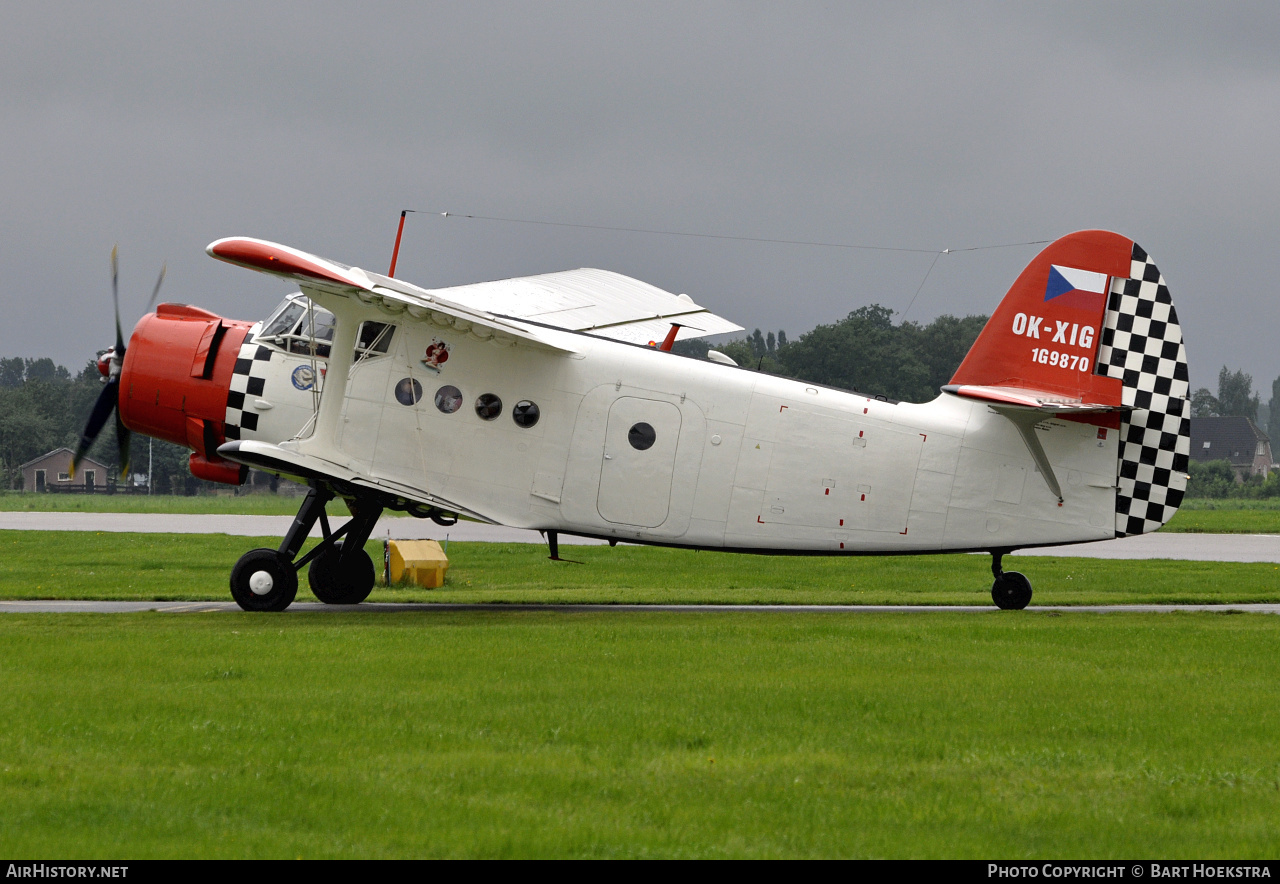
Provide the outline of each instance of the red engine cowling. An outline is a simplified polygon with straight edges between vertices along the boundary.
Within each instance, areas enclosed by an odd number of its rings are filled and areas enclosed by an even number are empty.
[[[241,484],[247,478],[248,468],[219,458],[216,448],[225,441],[224,425],[229,388],[238,351],[252,323],[222,318],[201,308],[175,304],[162,304],[138,321],[128,345],[120,379],[119,412],[125,426],[136,432],[175,443],[194,450],[189,467],[196,477],[229,484]]]

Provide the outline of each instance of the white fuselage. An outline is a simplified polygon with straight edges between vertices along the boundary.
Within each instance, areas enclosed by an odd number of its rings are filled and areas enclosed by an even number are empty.
[[[328,378],[330,395],[345,374],[346,397],[339,403],[322,396],[320,421],[297,449],[368,477],[394,494],[410,488],[501,524],[643,542],[705,548],[827,553],[904,552],[1005,548],[1113,538],[1118,434],[1087,423],[1048,418],[1036,430],[1063,489],[1061,504],[1044,482],[1014,424],[982,404],[946,394],[927,404],[896,403],[581,334],[544,329],[545,337],[574,352],[569,355],[520,342],[503,344],[425,322],[399,321],[388,353],[341,369],[334,361]],[[435,406],[436,393],[447,384],[461,391],[462,406],[448,415]],[[474,404],[483,393],[500,397],[503,411],[492,421],[479,417]],[[517,402],[536,403],[540,418],[526,429],[511,419]],[[421,401],[401,405],[395,389],[407,378],[422,385]],[[448,359],[434,368],[423,364],[424,352],[437,341],[449,345]],[[652,445],[640,450],[629,439],[638,423],[652,427]],[[287,373],[268,385],[265,400],[287,398]],[[272,423],[271,432],[245,436],[277,442],[302,428],[283,430]],[[339,331],[335,355],[353,338]]]

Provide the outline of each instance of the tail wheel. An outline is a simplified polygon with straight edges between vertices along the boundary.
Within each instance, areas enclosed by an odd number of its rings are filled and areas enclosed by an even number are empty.
[[[997,607],[1003,610],[1020,610],[1025,608],[1029,603],[1032,597],[1032,587],[1030,581],[1022,574],[1018,572],[1003,572],[994,580],[991,591],[993,600]]]
[[[290,561],[275,550],[262,548],[253,550],[243,555],[232,569],[230,580],[231,593],[238,606],[247,611],[285,611],[293,601],[298,588],[297,575]]]
[[[342,541],[338,541],[333,547],[311,562],[308,572],[308,578],[311,590],[318,599],[327,604],[353,605],[364,601],[372,590],[376,578],[372,559],[363,548],[354,551],[342,560]]]

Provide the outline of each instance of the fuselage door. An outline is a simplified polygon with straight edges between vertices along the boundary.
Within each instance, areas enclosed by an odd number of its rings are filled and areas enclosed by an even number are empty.
[[[609,411],[597,504],[599,515],[608,522],[643,527],[657,527],[667,519],[681,423],[681,412],[673,403],[623,396],[614,402]]]

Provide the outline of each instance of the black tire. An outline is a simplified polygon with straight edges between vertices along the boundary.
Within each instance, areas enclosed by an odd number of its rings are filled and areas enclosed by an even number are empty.
[[[993,600],[997,607],[1003,610],[1020,610],[1025,608],[1029,603],[1032,597],[1032,587],[1030,581],[1022,574],[1018,572],[1005,572],[993,582],[991,593]]]
[[[244,611],[284,611],[295,599],[298,586],[297,575],[291,562],[275,550],[262,548],[253,550],[243,555],[232,569],[230,577],[230,589],[234,600]]]
[[[311,591],[320,601],[327,604],[348,605],[358,604],[366,599],[372,590],[376,579],[373,561],[364,549],[359,549],[339,566],[342,541],[338,541],[334,547],[312,561],[307,572]]]

